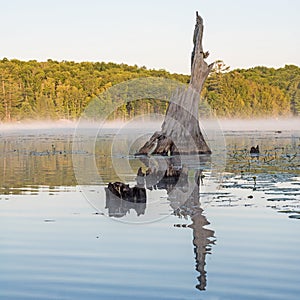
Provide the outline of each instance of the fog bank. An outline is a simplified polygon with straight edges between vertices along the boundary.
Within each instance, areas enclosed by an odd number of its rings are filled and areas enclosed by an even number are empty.
[[[142,120],[144,119],[138,117],[131,120],[125,121],[113,121],[97,122],[61,120],[55,121],[23,121],[8,123],[0,123],[0,131],[19,130],[32,130],[55,129],[74,129],[78,127],[83,128],[107,128],[122,129],[120,128],[136,129],[134,128],[153,130],[153,131],[160,130],[163,119],[156,121]],[[199,120],[205,129],[218,127],[220,130],[227,131],[289,131],[300,130],[300,118],[289,118],[275,119],[267,118],[265,119],[254,119],[250,120],[238,119],[225,119]]]
[[[220,128],[224,131],[289,131],[300,130],[300,118],[286,118],[278,119],[280,118],[272,119],[273,118],[255,119],[248,120],[242,119],[219,119]]]

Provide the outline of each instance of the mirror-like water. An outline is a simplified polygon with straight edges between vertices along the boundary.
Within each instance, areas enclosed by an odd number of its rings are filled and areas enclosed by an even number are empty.
[[[174,182],[146,183],[145,194],[136,194],[134,201],[121,200],[108,194],[105,188],[109,182],[122,181],[140,193],[135,175],[140,166],[145,173],[147,163],[153,168],[170,163],[176,167],[177,158],[165,158],[156,157],[146,160],[134,157],[134,153],[152,131],[133,128],[123,132],[108,128],[94,135],[93,130],[88,128],[74,136],[74,129],[7,130],[0,133],[0,299],[7,299],[299,299],[300,256],[300,131],[294,131],[229,131],[225,131],[226,153],[215,143],[215,150],[212,158],[198,157],[182,157],[179,161],[180,166],[184,165],[187,175]],[[249,149],[258,144],[260,148],[260,155],[250,155]]]

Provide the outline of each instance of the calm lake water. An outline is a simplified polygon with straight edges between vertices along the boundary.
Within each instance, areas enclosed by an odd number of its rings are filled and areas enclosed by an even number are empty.
[[[188,178],[186,182],[147,186],[147,201],[139,203],[133,203],[122,200],[108,200],[105,188],[109,182],[120,181],[127,183],[132,187],[136,184],[136,173],[139,167],[146,171],[145,164],[162,165],[167,163],[164,158],[154,157],[147,161],[132,155],[154,130],[133,127],[125,130],[115,129],[83,128],[74,134],[73,128],[0,130],[0,299],[204,299],[296,299],[300,297],[300,131],[225,131],[224,136],[207,135],[213,150],[213,157],[181,157],[179,163],[188,169]],[[260,156],[250,156],[249,149],[256,144],[260,146]],[[195,181],[195,174],[202,174],[198,185]],[[173,164],[176,158],[168,158]]]

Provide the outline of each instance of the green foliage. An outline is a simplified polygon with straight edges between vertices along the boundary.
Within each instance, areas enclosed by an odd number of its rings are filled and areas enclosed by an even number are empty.
[[[165,88],[156,85],[156,90],[149,91],[149,95],[158,95],[157,98],[145,96],[144,91],[134,95],[129,85],[122,94],[101,96],[106,91],[113,86],[131,79],[140,78],[167,78],[183,83],[189,83],[189,75],[171,74],[164,70],[149,70],[145,67],[131,66],[124,64],[97,62],[84,62],[78,63],[71,61],[56,62],[50,59],[46,62],[11,60],[5,58],[0,61],[0,121],[15,121],[25,119],[68,119],[73,120],[81,116],[86,107],[90,104],[86,115],[96,119],[109,115],[109,119],[126,119],[134,116],[152,113],[164,114],[168,104],[161,97]],[[218,117],[241,117],[282,116],[291,114],[300,115],[300,67],[289,65],[279,69],[260,67],[244,70],[231,70],[221,61],[217,61],[214,70],[207,80],[202,93],[202,101],[199,102],[200,112],[203,117],[210,113],[210,107]],[[132,99],[133,96],[140,100],[126,104],[126,99]],[[145,88],[142,84],[141,91]]]
[[[276,69],[263,67],[258,67],[245,70],[234,70],[229,72],[223,62],[219,61],[207,80],[201,96],[206,100],[215,112],[218,117],[240,117],[245,118],[269,116],[278,117],[276,116],[300,115],[300,68],[293,66],[286,66],[280,69]]]
[[[86,62],[76,63],[72,61],[66,61],[58,62],[50,59],[46,62],[39,62],[32,60],[27,62],[21,61],[15,59],[11,60],[5,58],[0,61],[0,121],[14,121],[24,119],[77,119],[84,111],[88,104],[92,101],[89,111],[95,118],[104,117],[115,107],[120,103],[120,106],[111,118],[125,119],[131,115],[135,115],[138,113],[143,113],[145,108],[151,108],[150,111],[157,109],[157,100],[150,99],[146,99],[138,105],[129,105],[123,104],[129,95],[121,95],[117,98],[101,97],[102,93],[114,85],[131,79],[145,77],[158,77],[167,78],[187,83],[189,79],[188,75],[171,74],[164,70],[148,70],[144,67],[132,66],[121,64],[98,62],[94,63],[90,62]],[[164,112],[166,108],[165,104],[159,107],[160,112]],[[113,103],[114,100],[119,103]]]

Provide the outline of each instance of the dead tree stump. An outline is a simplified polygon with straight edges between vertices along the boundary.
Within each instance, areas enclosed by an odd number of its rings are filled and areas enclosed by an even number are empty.
[[[200,97],[200,93],[207,77],[213,66],[213,64],[208,65],[204,60],[209,53],[203,51],[202,43],[203,33],[203,19],[199,16],[197,11],[196,16],[196,22],[193,41],[194,43],[191,60],[191,77],[189,85],[185,88],[179,88],[171,97],[164,121],[160,132],[155,132],[152,136],[136,154],[141,155],[156,154],[160,155],[195,154],[211,154],[211,151],[207,144],[199,127],[198,108]]]

